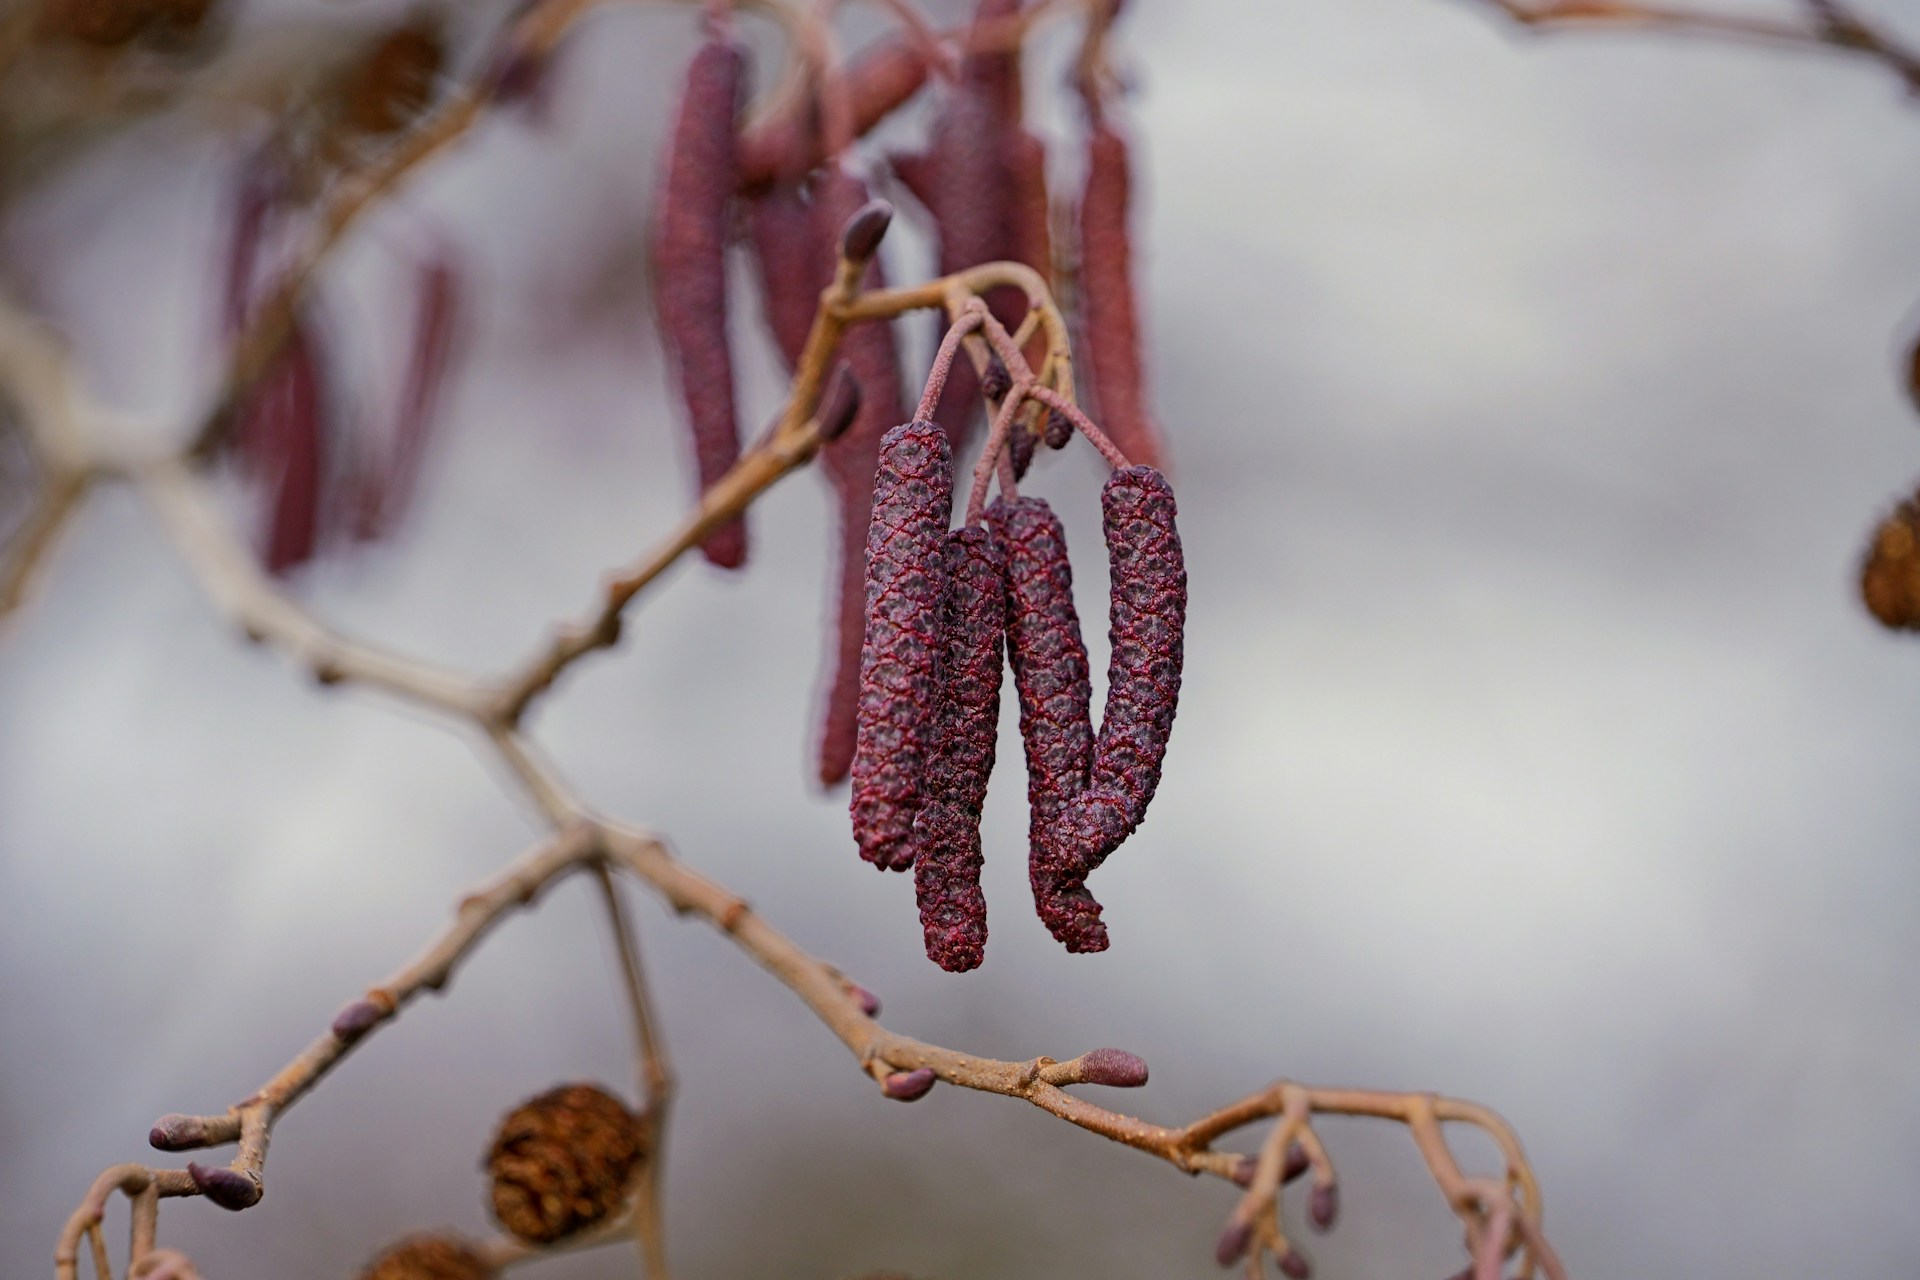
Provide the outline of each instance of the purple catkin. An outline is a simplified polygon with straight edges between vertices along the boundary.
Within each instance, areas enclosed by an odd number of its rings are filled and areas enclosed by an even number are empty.
[[[816,313],[820,292],[831,278],[833,267],[831,250],[820,241],[815,213],[798,184],[782,182],[759,192],[746,202],[748,242],[762,286],[762,314],[789,371],[799,363]]]
[[[727,473],[738,459],[740,446],[727,327],[725,255],[729,204],[736,184],[735,123],[744,80],[745,54],[738,44],[714,38],[701,46],[689,66],[655,218],[652,256],[660,330],[675,368],[692,438],[700,488],[703,492]],[[723,567],[739,567],[746,559],[746,532],[743,520],[734,519],[716,529],[701,546],[707,559]]]
[[[1081,309],[1098,422],[1117,447],[1133,462],[1158,468],[1165,466],[1165,448],[1145,397],[1139,321],[1133,282],[1129,217],[1131,176],[1127,138],[1096,113],[1090,128],[1085,186],[1079,210]]]
[[[1072,802],[1053,833],[1078,878],[1090,873],[1141,823],[1158,784],[1180,688],[1187,586],[1172,490],[1163,476],[1150,467],[1136,466],[1114,471],[1101,495],[1110,562],[1110,658],[1108,691],[1087,791]]]
[[[936,674],[938,697],[923,792],[928,802],[914,821],[915,888],[928,956],[944,969],[961,973],[982,963],[987,932],[985,900],[979,884],[982,859],[978,822],[995,756],[1007,599],[1005,552],[983,527],[967,527],[948,534],[944,548],[947,583],[942,615],[942,646]]]
[[[979,881],[983,862],[978,817],[950,804],[933,802],[921,808],[914,823],[915,891],[928,957],[948,972],[966,972],[982,964],[987,933],[985,898]]]
[[[866,553],[865,620],[850,813],[862,857],[883,869],[907,870],[913,861],[912,820],[922,797],[924,765],[936,700],[936,675],[946,572],[943,544],[952,510],[952,456],[944,432],[929,422],[915,421],[890,429],[880,446]]]
[[[987,523],[1006,551],[1009,588],[1008,654],[1020,706],[1020,726],[1026,754],[1030,816],[1029,877],[1038,915],[1052,934],[1075,951],[1104,950],[1106,939],[1099,908],[1053,834],[1060,815],[1087,786],[1092,763],[1091,690],[1088,658],[1073,600],[1071,570],[1061,523],[1044,500],[1032,497],[996,501],[986,510]]]
[[[854,754],[865,603],[865,541],[869,527],[879,451],[884,434],[903,417],[898,354],[892,325],[885,321],[856,324],[843,333],[840,348],[862,390],[861,407],[848,431],[822,448],[821,464],[836,492],[841,527],[834,650],[823,713],[818,762],[821,783],[830,787],[846,777]],[[867,187],[859,178],[832,165],[818,176],[812,192],[816,232],[826,248],[820,270],[831,278],[832,248],[843,224],[868,203]],[[877,257],[869,265],[862,286],[882,289],[887,282]],[[814,296],[829,283],[821,279]]]

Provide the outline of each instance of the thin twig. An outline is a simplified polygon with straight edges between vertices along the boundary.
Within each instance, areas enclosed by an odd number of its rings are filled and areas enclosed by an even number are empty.
[[[1676,5],[1638,3],[1633,0],[1473,0],[1534,31],[1619,29],[1638,30],[1848,53],[1882,62],[1912,87],[1920,90],[1920,52],[1866,21],[1837,0],[1808,3],[1812,20],[1807,22]]]

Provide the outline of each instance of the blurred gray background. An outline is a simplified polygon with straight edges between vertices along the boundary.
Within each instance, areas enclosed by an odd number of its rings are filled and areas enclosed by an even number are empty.
[[[1545,1183],[1549,1228],[1576,1277],[1920,1273],[1920,1003],[1915,1002],[1920,653],[1869,623],[1851,585],[1865,532],[1920,471],[1920,438],[1898,376],[1920,289],[1920,113],[1869,63],[1643,36],[1520,38],[1459,0],[1137,3],[1124,27],[1147,187],[1139,220],[1156,395],[1174,451],[1193,601],[1181,715],[1152,819],[1096,879],[1116,944],[1099,958],[1062,954],[1026,908],[1023,786],[1010,707],[988,817],[989,962],[956,979],[922,959],[909,884],[858,863],[841,799],[808,783],[828,541],[824,484],[799,474],[754,509],[755,562],[737,579],[688,563],[645,603],[618,655],[583,664],[538,715],[537,735],[596,805],[666,831],[683,855],[879,993],[899,1031],[1004,1058],[1122,1045],[1153,1064],[1149,1089],[1102,1099],[1175,1123],[1276,1078],[1449,1092],[1489,1102],[1517,1125]],[[361,692],[325,693],[215,619],[133,495],[111,491],[88,508],[0,658],[0,1273],[45,1275],[57,1227],[99,1167],[146,1156],[145,1129],[163,1111],[217,1111],[246,1094],[442,922],[453,899],[537,834],[467,741]],[[357,235],[327,290],[354,386],[371,399],[398,376],[393,270],[426,225],[462,243],[481,304],[414,519],[392,544],[302,574],[298,592],[339,627],[474,671],[503,667],[674,520],[687,488],[637,255],[659,125],[694,28],[683,10],[640,6],[595,16],[569,47],[551,128],[498,120]],[[886,1265],[927,1277],[1203,1276],[1231,1195],[1005,1100],[942,1088],[911,1108],[882,1101],[835,1041],[728,943],[645,902],[638,907],[666,1031],[684,1078],[666,1182],[673,1254],[684,1276],[839,1277]],[[169,1205],[161,1229],[214,1279],[346,1277],[381,1243],[419,1224],[484,1229],[479,1161],[496,1114],[558,1079],[627,1080],[626,1031],[591,896],[572,885],[496,936],[448,990],[384,1031],[278,1128],[266,1200],[238,1217],[198,1202]],[[71,333],[96,392],[142,413],[178,412],[213,357],[210,287],[231,156],[177,119],[113,142],[16,211],[4,244],[22,289]],[[1342,1227],[1310,1247],[1325,1278],[1439,1277],[1459,1268],[1458,1233],[1401,1132],[1367,1121],[1325,1127],[1347,1183]],[[1096,460],[1084,448],[1043,460],[1032,485],[1067,513],[1097,672],[1105,660]],[[1062,33],[1043,42],[1028,76],[1064,184],[1077,168]],[[772,362],[749,315],[748,420],[778,405]],[[556,1278],[631,1274],[624,1249],[551,1264]],[[896,275],[926,271],[921,241],[890,243]],[[1880,11],[1920,33],[1905,0]]]

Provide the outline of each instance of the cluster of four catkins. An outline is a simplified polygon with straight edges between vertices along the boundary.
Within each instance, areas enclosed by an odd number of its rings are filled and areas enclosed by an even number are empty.
[[[966,971],[982,963],[987,933],[979,820],[995,752],[1003,652],[1014,673],[1029,779],[1029,875],[1038,915],[1070,952],[1096,952],[1109,945],[1100,905],[1086,889],[1086,878],[1139,825],[1157,786],[1180,688],[1186,585],[1173,493],[1162,473],[1148,466],[1113,470],[1101,494],[1111,582],[1109,687],[1098,735],[1093,731],[1088,657],[1072,597],[1071,571],[1061,522],[1041,498],[1003,498],[986,508],[984,525],[950,529],[954,467],[945,431],[917,420],[892,429],[882,443],[867,543],[866,614],[850,810],[861,857],[883,869],[913,871],[928,956],[947,971]]]

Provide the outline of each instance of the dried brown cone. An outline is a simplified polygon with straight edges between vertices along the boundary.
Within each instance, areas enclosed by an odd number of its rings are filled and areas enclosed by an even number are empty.
[[[1870,613],[1886,628],[1898,630],[1920,630],[1920,494],[1904,501],[1881,522],[1866,550],[1861,569],[1860,583],[1863,600]]]
[[[466,1242],[455,1236],[439,1234],[420,1234],[403,1239],[378,1256],[361,1272],[360,1280],[491,1280],[495,1273],[477,1256]]]
[[[519,1106],[503,1119],[486,1160],[492,1210],[497,1220],[516,1237],[538,1244],[550,1243],[613,1217],[624,1205],[636,1168],[648,1154],[649,1140],[641,1120],[614,1096],[590,1083],[560,1086]]]

